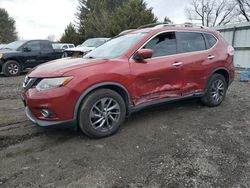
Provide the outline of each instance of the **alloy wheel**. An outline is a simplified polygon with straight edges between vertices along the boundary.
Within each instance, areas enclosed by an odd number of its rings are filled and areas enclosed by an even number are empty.
[[[219,80],[215,80],[212,84],[212,87],[211,96],[214,103],[219,103],[223,100],[225,92],[225,86],[223,81],[218,79]]]
[[[95,103],[91,109],[89,116],[89,118],[91,125],[95,130],[102,131],[107,131],[112,129],[115,123],[116,123],[119,121],[121,114],[121,108],[119,104],[115,99],[111,98],[102,98]]]
[[[8,66],[8,70],[11,75],[14,75],[18,73],[19,69],[17,65],[15,64],[11,64]]]

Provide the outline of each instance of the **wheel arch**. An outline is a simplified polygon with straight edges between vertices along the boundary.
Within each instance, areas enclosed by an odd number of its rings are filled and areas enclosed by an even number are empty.
[[[92,86],[88,88],[85,92],[82,93],[77,101],[76,106],[75,104],[74,114],[74,118],[77,122],[77,119],[79,111],[81,105],[84,100],[88,95],[96,90],[101,89],[110,89],[118,93],[123,98],[126,105],[127,114],[129,112],[129,108],[131,104],[132,106],[132,102],[129,91],[122,85],[118,83],[112,82],[103,82],[105,83],[100,83]]]
[[[224,67],[220,67],[215,69],[214,69],[210,75],[209,75],[206,85],[205,92],[206,90],[208,85],[211,78],[214,74],[219,74],[223,76],[224,76],[225,79],[227,84],[227,88],[229,85],[229,71]]]
[[[215,73],[223,75],[226,81],[228,87],[229,83],[229,71],[227,69],[223,68],[218,68],[220,69],[215,70],[213,74],[215,74]]]
[[[12,57],[6,59],[4,59],[4,61],[3,65],[9,61],[13,61],[17,62],[20,66],[21,67],[21,71],[23,71],[23,67],[24,69],[22,62],[16,58]]]

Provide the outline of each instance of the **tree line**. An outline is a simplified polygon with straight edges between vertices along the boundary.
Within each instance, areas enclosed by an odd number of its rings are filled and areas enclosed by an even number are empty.
[[[147,8],[147,4],[142,0],[98,0],[100,1],[92,0],[79,0],[79,6],[77,7],[76,20],[75,24],[71,23],[66,27],[65,31],[60,40],[62,42],[74,42],[76,43],[81,42],[89,38],[98,37],[112,37],[127,29],[134,28],[151,23],[158,21],[151,8]]]
[[[122,31],[128,29],[136,28],[142,25],[157,22],[157,18],[152,11],[152,8],[148,8],[144,0],[102,0],[98,1],[94,0],[79,0],[79,4],[76,15],[76,24],[71,23],[67,26],[63,35],[60,41],[63,42],[68,42],[79,43],[89,38],[96,37],[112,37],[118,34]],[[186,16],[191,22],[200,24],[209,27],[213,27],[227,24],[231,22],[235,22],[250,21],[250,0],[191,0],[190,4],[185,9]],[[173,23],[167,16],[163,22]]]
[[[8,43],[17,40],[17,34],[15,24],[15,20],[9,16],[8,12],[5,9],[1,8],[0,9],[0,44],[3,43]]]
[[[189,5],[190,6],[186,7],[186,14],[188,19],[194,22],[196,22],[200,23],[204,26],[209,27],[213,27],[221,25],[225,25],[229,23],[240,22],[246,21],[249,22],[250,20],[250,0],[192,0]]]

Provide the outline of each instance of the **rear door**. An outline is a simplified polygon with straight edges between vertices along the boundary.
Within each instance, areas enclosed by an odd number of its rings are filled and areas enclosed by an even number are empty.
[[[203,34],[198,32],[184,32],[178,31],[177,33],[178,49],[179,57],[182,64],[183,69],[182,73],[183,77],[183,82],[182,95],[185,96],[190,94],[197,93],[203,91],[204,83],[206,81],[207,77],[207,73],[206,69],[207,69],[209,65],[208,62],[208,58],[209,54],[207,50],[205,39]]]
[[[55,55],[54,50],[51,43],[47,41],[41,41],[41,52],[39,56],[39,64],[47,62],[55,59]]]
[[[134,77],[134,82],[132,86],[136,97],[133,99],[136,105],[160,99],[169,97],[170,98],[177,97],[181,96],[182,78],[182,67],[179,63],[179,57],[175,54],[177,54],[177,44],[176,39],[175,32],[164,32],[152,38],[149,42],[145,44],[142,48],[149,49],[153,49],[153,57],[149,59],[145,59],[144,62],[138,62],[132,59],[130,61],[131,72]]]

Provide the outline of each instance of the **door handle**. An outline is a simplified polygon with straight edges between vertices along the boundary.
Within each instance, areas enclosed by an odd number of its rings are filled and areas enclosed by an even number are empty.
[[[210,55],[208,57],[209,60],[213,60],[215,57],[216,56]]]
[[[183,63],[181,62],[177,62],[173,64],[173,66],[178,67],[183,65]]]

